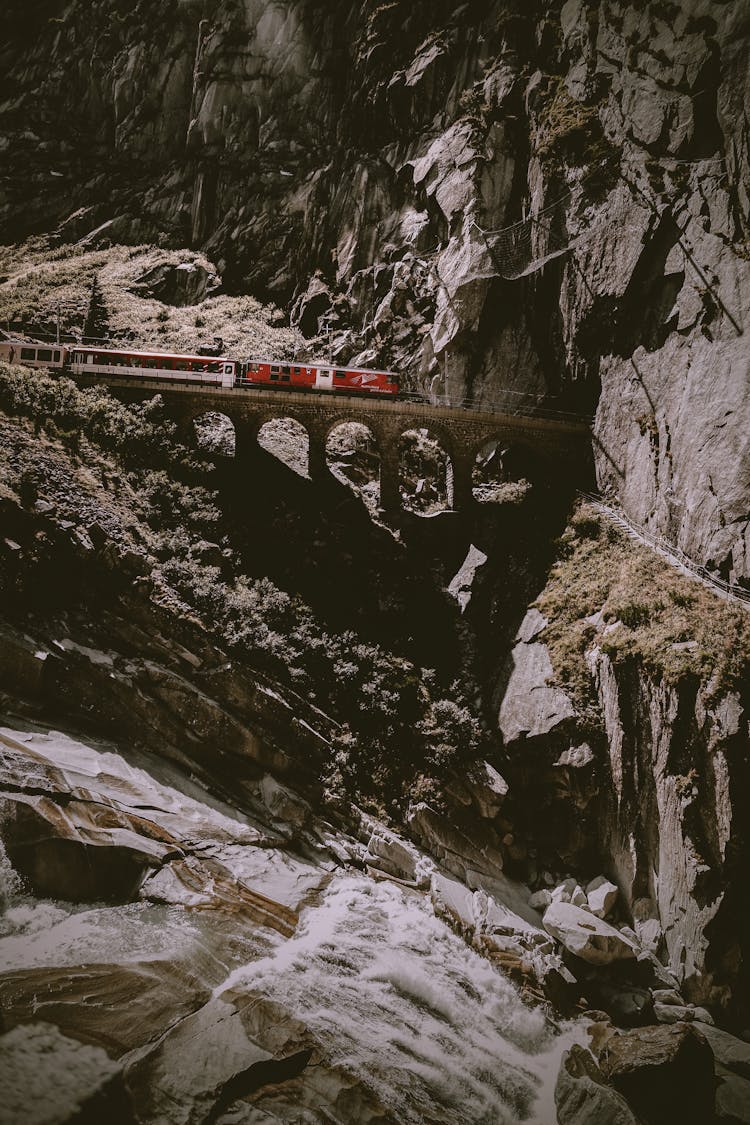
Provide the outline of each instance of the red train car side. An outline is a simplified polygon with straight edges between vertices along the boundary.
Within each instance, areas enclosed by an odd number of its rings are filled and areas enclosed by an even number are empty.
[[[312,364],[286,363],[250,360],[243,364],[239,384],[245,386],[269,386],[281,389],[293,389],[379,395],[392,397],[398,394],[399,388],[398,376],[390,372],[334,366],[317,361]]]

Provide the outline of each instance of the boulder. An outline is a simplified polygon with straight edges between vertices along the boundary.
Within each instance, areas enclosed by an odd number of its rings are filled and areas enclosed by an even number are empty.
[[[97,901],[124,902],[134,898],[147,870],[158,866],[171,854],[179,853],[179,848],[153,825],[138,831],[137,819],[104,803],[71,800],[64,806],[45,796],[15,794],[4,799],[5,810],[0,830],[11,863],[38,895],[83,902]]]
[[[714,1097],[714,1063],[710,1045],[692,1025],[678,1024],[671,1026],[653,1026],[620,1033],[610,1038],[600,1061],[605,1076],[645,1121],[657,1125],[704,1125],[712,1120]]]
[[[599,876],[586,885],[586,894],[589,907],[594,915],[600,918],[605,918],[614,909],[619,893],[617,886],[609,881],[603,876]]]
[[[608,980],[595,979],[588,983],[586,991],[587,999],[605,1011],[618,1027],[628,1028],[637,1027],[653,1021],[653,1006],[651,994],[648,989],[632,983],[614,983]]]
[[[379,827],[371,834],[364,857],[365,864],[403,880],[414,882],[417,864],[419,857],[417,851],[383,828]]]
[[[690,1005],[655,1002],[654,1007],[654,1015],[659,1023],[672,1024],[680,1022],[693,1022],[700,1021],[709,1026],[712,1022],[712,1017],[706,1009]]]
[[[608,1085],[600,1069],[588,1051],[574,1044],[563,1057],[558,1075],[555,1091],[555,1101],[558,1125],[638,1125],[637,1119],[621,1094]]]
[[[508,793],[508,784],[496,769],[486,761],[479,761],[469,766],[464,778],[464,782],[475,805],[481,817],[488,819],[493,819],[499,811]]]
[[[661,989],[653,989],[652,994],[654,1002],[664,1005],[671,1005],[680,1007],[684,1006],[684,1000],[676,989],[670,988],[663,988]]]
[[[570,903],[553,902],[544,914],[543,923],[545,929],[560,941],[567,950],[590,964],[605,965],[615,961],[635,958],[638,951],[634,943],[612,926],[588,912]]]
[[[714,1026],[698,1023],[696,1027],[708,1042],[717,1064],[750,1080],[750,1043],[740,1039]]]
[[[107,1121],[127,1123],[133,1120],[129,1096],[123,1085],[119,1064],[109,1059],[103,1048],[79,1042],[63,1034],[52,1024],[37,1022],[15,1028],[0,1038],[0,1089],[2,1093],[2,1120],[8,1123],[22,1122],[26,1125],[56,1125],[75,1120],[83,1122]]]
[[[571,1015],[575,1005],[581,994],[581,987],[575,976],[559,957],[549,955],[543,958],[539,966],[535,965],[536,975],[546,997],[553,1005],[556,1011],[565,1016]]]
[[[542,912],[549,906],[552,901],[552,897],[551,892],[547,889],[542,889],[533,893],[529,899],[529,905],[535,910]]]
[[[719,1076],[715,1097],[715,1111],[717,1125],[750,1125],[750,1081],[728,1071]]]
[[[554,674],[547,645],[535,642],[519,642],[512,650],[508,681],[500,707],[498,725],[506,744],[525,738],[537,737],[548,733],[575,716],[575,711],[569,698],[562,690],[548,685]]]
[[[184,307],[196,305],[215,293],[221,288],[221,282],[215,273],[199,262],[187,261],[176,264],[165,262],[157,264],[142,274],[133,285],[133,292],[142,296],[147,296],[176,307]]]

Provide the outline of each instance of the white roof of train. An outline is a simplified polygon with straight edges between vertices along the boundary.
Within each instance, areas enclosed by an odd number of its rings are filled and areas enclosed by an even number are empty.
[[[102,354],[102,353],[124,355],[138,357],[181,359],[202,362],[209,360],[228,362],[234,362],[226,356],[204,355],[198,355],[190,353],[179,353],[163,352],[155,350],[142,351],[125,347],[119,348],[103,347],[96,344],[67,344],[71,350]]]

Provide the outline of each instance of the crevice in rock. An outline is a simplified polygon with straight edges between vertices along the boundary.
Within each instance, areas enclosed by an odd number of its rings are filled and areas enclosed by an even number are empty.
[[[218,1120],[235,1101],[248,1097],[266,1086],[280,1084],[297,1078],[306,1068],[313,1054],[313,1049],[305,1049],[281,1059],[270,1059],[257,1063],[237,1074],[223,1086],[214,1106],[204,1119],[204,1125],[210,1125]]]

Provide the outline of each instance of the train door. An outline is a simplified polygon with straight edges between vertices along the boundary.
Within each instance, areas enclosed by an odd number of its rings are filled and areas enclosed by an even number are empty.
[[[235,365],[232,363],[223,363],[222,367],[221,384],[222,387],[233,387],[235,379]]]
[[[316,374],[315,389],[332,389],[333,381],[333,370],[326,368],[318,368]]]

